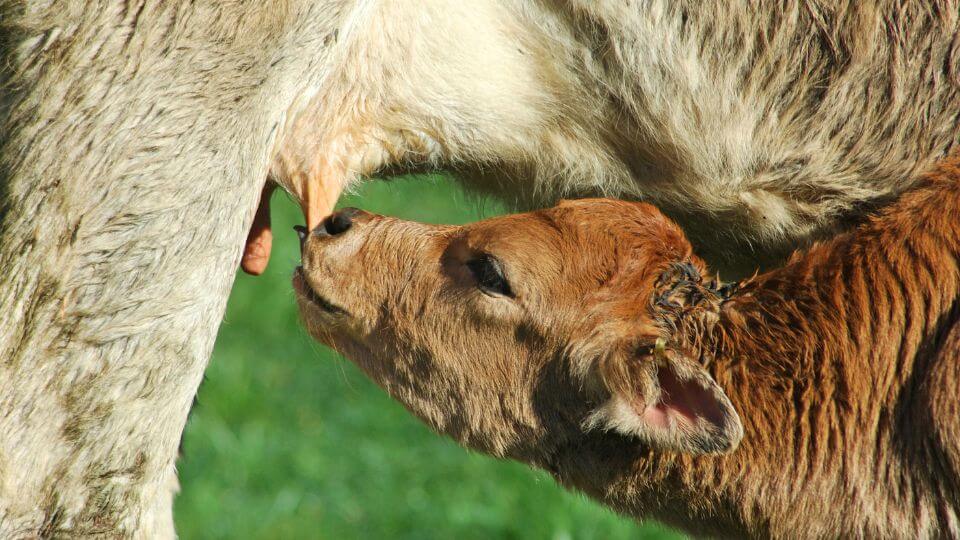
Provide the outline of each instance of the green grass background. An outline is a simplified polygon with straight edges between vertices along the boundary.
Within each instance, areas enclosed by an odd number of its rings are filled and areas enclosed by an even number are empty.
[[[299,211],[285,195],[274,195],[274,253],[266,274],[256,278],[238,274],[210,366],[186,430],[179,467],[182,491],[176,501],[177,529],[182,538],[471,539],[609,539],[682,538],[677,534],[652,523],[641,525],[607,511],[583,496],[560,489],[546,474],[516,463],[497,460],[467,451],[430,431],[364,377],[351,363],[309,338],[298,321],[289,276],[300,259],[293,225],[302,221]],[[503,212],[493,203],[469,199],[450,181],[439,177],[418,177],[384,182],[368,182],[342,204],[431,223],[464,223]]]

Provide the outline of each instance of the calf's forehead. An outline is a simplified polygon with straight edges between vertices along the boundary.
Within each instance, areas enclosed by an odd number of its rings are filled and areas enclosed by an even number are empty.
[[[509,215],[478,222],[469,226],[469,234],[474,244],[492,247],[514,248],[534,245],[545,245],[558,248],[569,247],[588,247],[598,242],[609,243],[630,221],[628,216],[636,210],[622,201],[592,199],[579,201],[565,201],[556,207],[520,214]]]
[[[568,281],[585,279],[590,283],[602,282],[617,264],[619,237],[624,229],[610,205],[585,203],[572,206],[567,205],[528,213],[500,217],[469,225],[466,236],[469,249],[490,254],[501,260],[510,279],[526,279],[527,284],[538,283],[540,289],[557,280],[569,287],[575,284]]]

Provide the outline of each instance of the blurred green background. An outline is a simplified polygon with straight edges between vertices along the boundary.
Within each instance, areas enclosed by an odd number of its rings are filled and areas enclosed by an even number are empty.
[[[310,338],[299,324],[289,277],[300,258],[293,225],[303,221],[299,211],[287,196],[277,193],[273,199],[274,253],[266,274],[256,278],[239,273],[206,377],[187,427],[179,465],[182,491],[176,501],[177,529],[182,538],[473,539],[607,539],[682,538],[677,534],[653,523],[641,525],[614,514],[582,496],[559,488],[546,474],[512,462],[501,461],[464,450],[451,441],[434,434],[368,380],[351,363]],[[501,206],[466,196],[450,181],[440,176],[416,177],[366,183],[341,201],[344,205],[431,223],[463,223],[502,213]]]

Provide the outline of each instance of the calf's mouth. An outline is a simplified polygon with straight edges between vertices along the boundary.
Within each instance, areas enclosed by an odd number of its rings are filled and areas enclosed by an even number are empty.
[[[348,316],[349,312],[325,297],[317,293],[307,280],[302,266],[297,266],[292,280],[293,288],[299,296],[311,305],[330,315]]]

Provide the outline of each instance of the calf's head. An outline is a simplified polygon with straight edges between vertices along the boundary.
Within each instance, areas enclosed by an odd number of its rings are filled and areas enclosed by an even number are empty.
[[[312,335],[358,364],[378,384],[434,428],[473,448],[543,466],[558,447],[584,440],[627,439],[654,449],[694,453],[723,452],[735,448],[742,435],[741,421],[724,392],[696,360],[683,336],[684,314],[700,309],[699,324],[708,324],[719,300],[700,276],[704,270],[679,228],[650,205],[606,200],[566,201],[551,209],[483,221],[461,227],[425,225],[348,209],[331,216],[303,238],[302,264],[293,278],[303,319]]]

